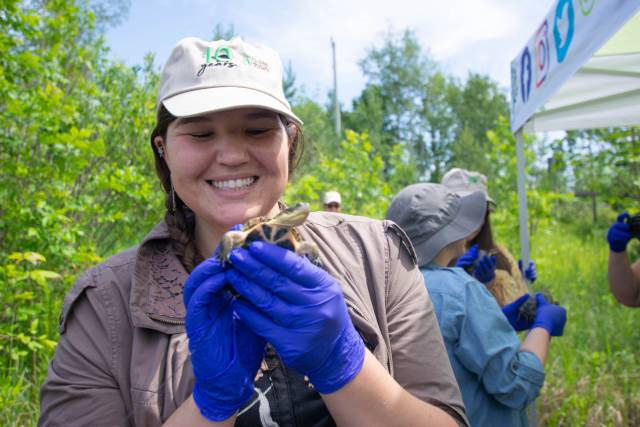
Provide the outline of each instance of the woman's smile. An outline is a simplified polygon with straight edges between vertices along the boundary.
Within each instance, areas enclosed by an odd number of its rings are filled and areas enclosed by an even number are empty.
[[[253,217],[269,215],[277,211],[277,203],[285,188],[288,180],[289,139],[283,123],[277,113],[255,108],[243,108],[212,113],[196,117],[178,119],[169,126],[166,141],[166,160],[171,173],[171,181],[178,196],[196,215],[197,229],[210,229],[208,240],[213,241],[235,224],[242,223]]]

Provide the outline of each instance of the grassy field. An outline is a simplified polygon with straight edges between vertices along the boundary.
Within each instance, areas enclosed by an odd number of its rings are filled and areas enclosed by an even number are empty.
[[[576,232],[557,226],[537,232],[532,241],[532,256],[537,263],[540,286],[548,287],[556,299],[567,308],[568,320],[563,337],[553,339],[546,367],[546,381],[538,402],[538,413],[542,425],[555,426],[640,426],[640,309],[632,309],[619,305],[609,291],[606,274],[608,247],[604,238],[605,230],[584,233],[580,239]]]
[[[554,296],[569,312],[564,337],[553,339],[546,367],[546,383],[537,402],[540,424],[551,426],[640,426],[640,311],[620,306],[610,294],[606,280],[606,267],[608,250],[604,236],[605,230],[591,231],[588,226],[580,230],[553,225],[538,229],[532,239],[532,257],[537,263],[539,279],[534,289],[543,286],[550,290]],[[14,361],[4,357],[0,382],[0,425],[7,426],[35,425],[38,414],[38,389],[46,370],[46,358],[22,354]],[[510,246],[517,255],[514,230],[508,230],[500,241]],[[50,330],[55,330],[58,312],[48,315],[52,324]],[[63,295],[60,291],[55,297],[61,299]],[[57,311],[58,303],[50,306]]]

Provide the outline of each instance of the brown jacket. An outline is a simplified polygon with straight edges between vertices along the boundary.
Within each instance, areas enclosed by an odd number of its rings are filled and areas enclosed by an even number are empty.
[[[194,381],[183,323],[185,313],[181,288],[188,274],[171,250],[166,223],[159,223],[139,246],[116,255],[81,276],[65,298],[60,323],[60,340],[41,391],[41,425],[90,426],[160,426],[191,393]],[[324,268],[341,283],[352,320],[378,360],[406,390],[448,412],[462,424],[467,425],[460,393],[451,369],[431,302],[416,264],[415,255],[408,238],[396,224],[340,214],[314,213],[299,230],[305,239],[315,242],[319,247]]]

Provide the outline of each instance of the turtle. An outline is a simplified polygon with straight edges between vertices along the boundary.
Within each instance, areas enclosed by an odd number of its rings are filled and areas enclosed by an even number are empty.
[[[528,299],[521,305],[518,311],[518,320],[523,319],[527,324],[531,324],[535,319],[537,312],[537,301],[535,295],[530,295]],[[549,303],[554,304],[558,304],[552,296],[550,292],[543,287],[540,292]]]
[[[309,204],[305,203],[298,203],[290,207],[284,209],[272,218],[258,217],[251,219],[242,226],[241,230],[228,232],[223,235],[219,254],[219,258],[222,264],[228,263],[231,251],[237,247],[246,247],[253,241],[265,241],[293,251],[297,254],[305,257],[314,264],[321,267],[318,247],[313,243],[305,241],[295,228],[305,222],[310,212]]]

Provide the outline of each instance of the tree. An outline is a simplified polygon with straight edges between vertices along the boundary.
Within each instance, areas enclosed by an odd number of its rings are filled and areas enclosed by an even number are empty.
[[[235,31],[233,24],[225,25],[221,23],[217,23],[214,28],[212,34],[212,40],[231,40],[233,37],[238,35]]]
[[[379,138],[381,155],[386,162],[395,144],[402,143],[408,152],[412,154],[417,161],[420,175],[428,169],[429,159],[424,156],[424,148],[423,125],[421,115],[424,97],[424,83],[436,69],[436,64],[423,50],[414,32],[409,29],[400,34],[395,34],[390,31],[385,34],[382,47],[369,49],[366,56],[359,64],[373,92],[365,93],[365,98],[358,99],[354,105],[354,111],[360,110],[370,113],[372,105],[372,96],[377,98],[375,105],[383,110],[375,115],[382,118],[382,133]],[[388,176],[392,171],[386,171]]]
[[[30,404],[24,411],[37,415],[36,393],[57,337],[57,320],[63,295],[79,272],[99,260],[137,242],[162,217],[163,195],[154,173],[148,138],[154,123],[158,78],[150,56],[142,66],[130,67],[109,61],[101,32],[105,28],[86,3],[63,0],[40,2],[9,0],[4,2],[0,22],[0,141],[0,292],[3,305],[0,315],[2,390],[12,390]],[[0,411],[1,424],[32,424],[28,420],[12,418]]]
[[[637,204],[640,199],[640,127],[630,127],[628,128],[617,128],[574,131],[567,132],[567,136],[561,145],[560,151],[570,166],[575,190],[594,192],[617,210],[624,209]]]
[[[296,82],[296,77],[290,60],[284,68],[283,73],[283,89],[286,99],[290,102],[294,99],[297,93]]]
[[[389,156],[396,174],[393,180],[386,180],[384,173],[385,164],[381,156],[373,153],[373,149],[367,134],[360,134],[347,130],[344,138],[340,143],[337,151],[328,154],[320,153],[318,161],[293,183],[288,186],[285,199],[289,203],[304,201],[321,209],[321,197],[324,192],[337,189],[341,193],[345,212],[377,218],[383,218],[389,203],[397,191],[415,179],[415,165],[403,158],[397,150]]]
[[[456,118],[456,124],[454,132],[454,140],[451,147],[451,156],[448,167],[460,167],[481,172],[488,175],[493,175],[492,164],[486,151],[490,150],[487,131],[496,128],[499,124],[499,117],[508,117],[508,103],[505,96],[500,90],[496,82],[492,81],[488,76],[470,73],[465,83],[452,92],[449,102]]]

